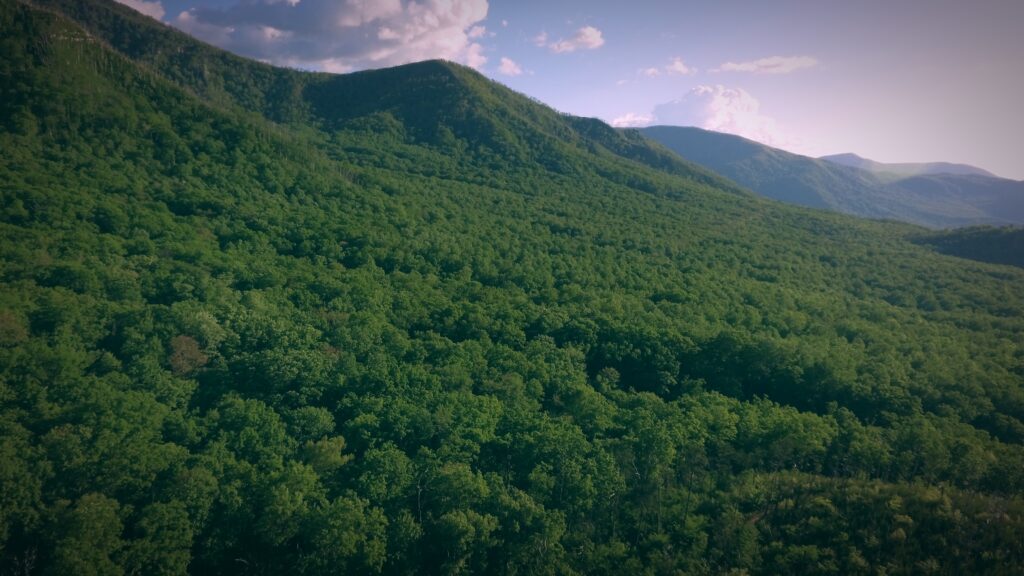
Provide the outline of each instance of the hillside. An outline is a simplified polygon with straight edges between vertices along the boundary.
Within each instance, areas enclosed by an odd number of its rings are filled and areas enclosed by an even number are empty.
[[[635,573],[1014,573],[1024,564],[1024,270],[946,256],[908,240],[922,229],[791,206],[757,197],[639,137],[592,120],[565,116],[457,65],[437,61],[340,76],[281,70],[222,53],[106,0],[0,1],[0,573],[42,574]]]
[[[823,156],[819,159],[838,164],[863,169],[871,172],[889,174],[902,177],[937,174],[968,175],[985,176],[996,178],[994,174],[985,170],[971,165],[945,162],[915,163],[884,163],[864,158],[856,154],[850,153],[839,154]]]
[[[1024,268],[1024,228],[1005,227],[1001,228],[989,227],[971,227],[919,235],[914,240],[920,243],[934,246],[937,250],[943,253],[985,262],[1009,265]]]
[[[934,228],[944,228],[986,224],[991,225],[1024,224],[1024,183],[983,175],[960,165],[886,165],[817,159],[785,152],[730,134],[717,133],[691,127],[658,126],[641,129],[641,133],[665,146],[685,158],[733,180],[765,197],[805,206],[827,209],[868,218],[900,220]],[[907,173],[874,170],[879,166],[902,170]]]

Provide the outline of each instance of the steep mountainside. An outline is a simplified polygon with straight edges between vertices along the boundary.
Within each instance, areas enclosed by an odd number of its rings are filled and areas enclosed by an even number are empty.
[[[917,163],[884,163],[864,158],[856,154],[850,153],[821,156],[820,159],[833,163],[862,169],[872,172],[889,174],[899,176],[912,176],[936,174],[969,175],[985,176],[996,178],[994,174],[983,169],[971,165],[943,162]]]
[[[977,174],[924,174],[912,176],[873,171],[793,154],[736,136],[689,127],[658,126],[641,129],[642,133],[685,158],[736,181],[761,195],[786,202],[871,218],[893,219],[938,228],[988,224],[1024,224],[1024,183]],[[921,170],[943,170],[939,165],[929,165]]]
[[[1015,573],[1024,565],[1024,270],[948,257],[909,240],[924,230],[791,206],[757,197],[629,132],[620,133],[597,121],[565,116],[452,63],[431,62],[341,76],[280,70],[222,53],[106,0],[0,1],[0,574],[428,574]]]

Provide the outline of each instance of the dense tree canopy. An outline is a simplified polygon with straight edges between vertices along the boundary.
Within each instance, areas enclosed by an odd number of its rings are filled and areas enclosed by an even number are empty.
[[[921,229],[806,210],[756,198],[635,135],[556,113],[460,67],[438,61],[340,77],[279,70],[217,52],[109,2],[38,1],[70,17],[11,0],[0,0],[0,483],[0,572],[38,574],[506,573],[1013,574],[1024,565],[1024,270],[948,257],[912,241]]]
[[[1024,228],[1016,227],[1001,227],[979,226],[933,233],[921,234],[915,238],[920,243],[933,246],[941,252],[961,257],[987,262],[1010,265],[1024,268]]]

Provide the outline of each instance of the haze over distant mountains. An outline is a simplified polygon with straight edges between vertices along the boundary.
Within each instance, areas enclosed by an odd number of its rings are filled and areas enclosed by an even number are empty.
[[[818,159],[794,154],[733,135],[714,132],[692,127],[656,126],[640,129],[644,135],[662,144],[685,158],[731,179],[764,196],[790,203],[836,211],[869,218],[893,219],[938,228],[978,225],[1024,225],[1024,183],[997,177],[981,169],[966,165],[943,163],[911,164],[882,164],[851,154],[844,154]]]
[[[901,176],[911,176],[931,174],[978,175],[999,178],[994,174],[981,168],[965,164],[944,162],[910,163],[884,163],[865,158],[853,153],[840,154],[821,156],[820,159],[837,164],[863,169],[872,172],[882,174],[889,174]]]

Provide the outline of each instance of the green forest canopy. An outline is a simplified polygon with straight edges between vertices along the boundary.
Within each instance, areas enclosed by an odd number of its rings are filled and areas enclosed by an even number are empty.
[[[922,229],[807,210],[759,199],[630,133],[557,113],[457,65],[435,61],[341,77],[277,69],[224,54],[108,1],[0,2],[0,571],[15,573],[134,574],[415,573],[746,573],[767,574],[1018,573],[1024,565],[1024,270],[944,256],[911,241]]]

